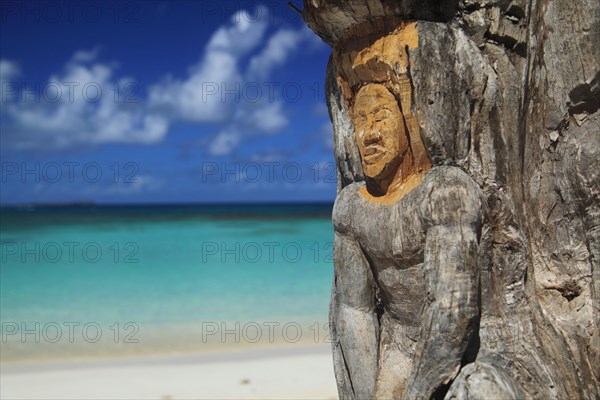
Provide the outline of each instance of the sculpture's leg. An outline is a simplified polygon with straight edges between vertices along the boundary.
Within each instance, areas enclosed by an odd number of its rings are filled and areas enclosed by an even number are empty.
[[[379,351],[378,374],[376,385],[376,399],[394,399],[401,398],[408,384],[408,378],[413,367],[413,362],[416,338],[410,338],[405,328],[389,317],[385,312],[380,319],[380,346]],[[415,327],[411,329],[416,333],[419,329]]]
[[[345,361],[342,348],[340,343],[339,336],[336,329],[337,301],[336,281],[334,279],[331,295],[329,311],[329,322],[334,368],[338,391],[338,395],[340,399],[352,399],[355,397],[347,365]]]
[[[334,345],[335,369],[339,387],[340,397],[346,399],[369,399],[374,397],[375,385],[377,370],[378,338],[379,330],[375,307],[374,281],[370,267],[356,240],[348,235],[339,232],[343,227],[339,220],[341,216],[347,215],[347,204],[338,197],[334,210],[334,221],[338,221],[334,241],[334,282],[330,312],[331,326],[336,329],[332,332]]]
[[[463,367],[444,398],[448,400],[461,399],[492,399],[515,400],[524,398],[524,395],[517,384],[504,372],[488,364],[480,362],[475,362]]]

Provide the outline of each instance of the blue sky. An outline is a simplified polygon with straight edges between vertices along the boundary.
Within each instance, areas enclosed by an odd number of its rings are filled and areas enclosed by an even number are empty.
[[[332,152],[332,130],[325,105],[323,89],[325,69],[330,49],[307,28],[286,2],[203,1],[93,2],[4,2],[0,3],[0,112],[1,204],[88,201],[100,203],[143,203],[332,201],[335,194],[335,174]]]

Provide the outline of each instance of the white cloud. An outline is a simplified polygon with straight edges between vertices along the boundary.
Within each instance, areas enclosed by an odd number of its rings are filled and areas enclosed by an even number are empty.
[[[283,110],[281,101],[276,101],[269,103],[267,103],[262,106],[252,110],[251,111],[246,121],[248,123],[257,130],[262,133],[267,133],[271,134],[280,131],[287,126],[288,122]]]
[[[18,77],[22,73],[17,63],[3,58],[0,62],[0,82],[7,82]]]
[[[72,57],[72,62],[79,63],[86,63],[91,62],[97,59],[98,56],[101,49],[100,46],[98,46],[90,50],[81,50],[76,52]]]
[[[314,34],[306,26],[298,30],[286,29],[281,29],[272,35],[263,51],[251,59],[248,70],[248,74],[250,78],[264,78],[270,75],[273,69],[284,64],[292,53],[299,48],[303,41],[310,41]]]
[[[214,155],[231,154],[246,136],[280,133],[289,123],[282,98],[268,98],[265,94],[256,101],[250,101],[241,96],[246,84],[268,81],[277,67],[284,65],[301,46],[309,49],[322,44],[306,26],[295,30],[287,28],[278,30],[265,40],[269,20],[267,7],[259,7],[258,11],[263,18],[253,18],[243,10],[233,15],[229,21],[215,31],[206,45],[198,62],[182,77],[167,76],[147,88],[148,98],[141,98],[142,88],[137,87],[134,78],[115,77],[116,65],[99,61],[100,47],[75,52],[65,65],[63,71],[50,76],[40,99],[30,95],[24,99],[22,91],[2,102],[1,121],[3,145],[21,148],[65,148],[71,146],[119,142],[148,144],[163,141],[172,122],[217,123],[218,127],[207,150]],[[1,80],[15,79],[21,73],[18,64],[7,60],[0,60],[0,74]],[[57,86],[62,92],[55,98]]]
[[[244,72],[240,61],[262,44],[267,25],[268,18],[252,19],[242,11],[232,17],[228,24],[218,29],[210,38],[200,62],[191,68],[186,79],[176,79],[168,77],[150,89],[150,105],[155,108],[165,110],[174,118],[190,121],[219,123],[223,124],[211,141],[207,151],[214,155],[223,155],[230,154],[246,136],[260,134],[275,134],[285,128],[289,123],[281,100],[262,97],[255,102],[241,98],[240,92],[246,84],[268,79],[274,69],[284,64],[294,52],[298,50],[303,42],[310,42],[314,35],[306,26],[297,30],[281,29],[275,32],[266,42],[264,48],[251,58]],[[268,11],[264,8],[259,11],[264,15]]]
[[[243,102],[239,104],[231,122],[216,135],[215,140],[209,148],[210,153],[214,155],[222,155],[231,153],[244,136],[255,134],[275,134],[285,128],[289,123],[281,99],[271,99],[261,98],[257,103]],[[275,69],[285,64],[294,53],[304,44],[310,47],[322,45],[322,43],[316,43],[315,36],[306,26],[297,30],[281,29],[274,33],[269,39],[266,46],[258,54],[251,58],[245,76],[247,82],[254,82],[269,79]]]
[[[267,26],[268,17],[260,18],[253,20],[246,10],[240,10],[231,17],[229,25],[219,28],[212,36],[207,47],[207,52],[218,51],[222,51],[229,52],[238,56],[244,55],[255,49],[262,39]],[[259,9],[260,15],[267,15],[268,11],[263,5]]]
[[[223,91],[231,87],[235,87],[235,83],[241,81],[234,56],[225,52],[210,52],[186,81],[179,81],[168,79],[157,85],[151,87],[149,93],[149,106],[167,110],[173,118],[197,122],[217,122],[225,120],[230,116],[231,107],[226,100],[231,99],[230,95],[223,98]]]
[[[220,132],[214,139],[210,145],[208,151],[213,155],[226,155],[231,153],[240,141],[240,133],[234,130],[227,130],[227,129]]]
[[[240,11],[233,16],[228,24],[219,28],[211,37],[205,49],[202,60],[190,69],[189,76],[184,80],[176,80],[170,77],[166,78],[160,83],[151,87],[149,94],[149,102],[152,107],[166,110],[175,118],[198,122],[215,122],[224,121],[230,118],[234,106],[235,96],[227,93],[230,91],[239,92],[242,84],[242,76],[239,69],[240,58],[255,50],[262,40],[267,27],[267,18],[262,18],[252,22],[245,11]],[[267,13],[266,9],[262,8],[262,13]]]
[[[21,71],[17,63],[9,60],[5,60],[0,59],[0,116],[6,105],[11,101],[15,100],[17,92],[16,79],[21,75]]]
[[[136,143],[154,143],[163,139],[168,129],[168,120],[161,116],[146,112],[142,103],[124,103],[127,93],[123,93],[123,82],[113,80],[113,68],[105,64],[82,65],[82,60],[92,61],[89,51],[86,57],[82,56],[83,52],[78,52],[66,65],[63,73],[52,75],[44,86],[30,87],[36,94],[27,94],[22,89],[14,101],[3,103],[2,113],[3,119],[2,133],[4,142],[18,148],[61,148],[75,145],[113,142]]]
[[[253,104],[247,104],[237,110],[233,117],[232,121],[220,130],[209,147],[210,154],[215,155],[226,155],[231,153],[241,141],[244,136],[255,134],[274,134],[279,132],[288,125],[288,120],[282,108],[282,103],[279,101],[270,102],[262,101],[264,102]]]
[[[150,104],[154,107],[166,110],[175,118],[199,122],[218,122],[225,123],[217,133],[207,148],[212,155],[223,155],[230,154],[246,136],[260,134],[275,134],[285,128],[289,123],[281,100],[262,97],[255,102],[240,97],[240,91],[244,91],[245,85],[266,80],[276,68],[282,66],[304,42],[311,47],[315,45],[314,34],[305,26],[297,30],[289,29],[279,29],[266,41],[266,45],[257,54],[252,56],[244,72],[241,63],[241,59],[257,49],[263,40],[268,18],[252,19],[242,11],[232,17],[229,24],[218,29],[210,39],[202,59],[198,64],[191,68],[189,76],[183,80],[177,80],[167,76],[161,83],[152,87],[150,91]],[[264,8],[258,11],[264,16],[268,11]]]

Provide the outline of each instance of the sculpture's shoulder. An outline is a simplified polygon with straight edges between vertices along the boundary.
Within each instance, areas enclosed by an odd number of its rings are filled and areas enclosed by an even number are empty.
[[[463,170],[455,166],[437,166],[428,171],[423,181],[423,200],[421,207],[421,213],[428,224],[438,224],[457,223],[460,219],[461,223],[479,224],[481,220],[483,201],[483,193],[479,185]]]
[[[334,229],[339,233],[350,233],[352,225],[352,218],[357,209],[357,203],[359,195],[360,197],[359,191],[362,186],[364,186],[364,182],[355,182],[345,187],[338,193],[334,204],[332,216]]]

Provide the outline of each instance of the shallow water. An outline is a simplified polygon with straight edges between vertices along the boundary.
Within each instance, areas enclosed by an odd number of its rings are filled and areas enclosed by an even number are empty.
[[[329,294],[333,277],[331,205],[259,205],[252,206],[69,207],[61,208],[1,209],[0,321],[2,325],[2,361],[45,357],[97,355],[113,351],[99,344],[111,343],[114,351],[135,350],[145,353],[157,350],[182,349],[211,341],[197,338],[216,326],[239,331],[253,321],[262,326],[265,321],[291,322],[307,327],[313,323],[326,324]],[[123,346],[127,337],[139,340],[131,346]],[[241,343],[256,326],[251,325],[241,338]],[[236,343],[236,334],[229,334],[224,340]],[[221,332],[215,332],[208,339],[217,339]]]

